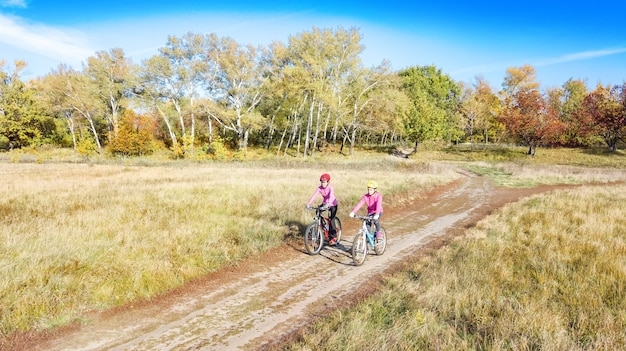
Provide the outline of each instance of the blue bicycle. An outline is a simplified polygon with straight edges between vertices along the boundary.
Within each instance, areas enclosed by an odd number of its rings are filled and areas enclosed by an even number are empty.
[[[376,228],[374,224],[372,216],[364,216],[356,215],[352,218],[357,218],[362,220],[362,226],[359,230],[353,241],[352,252],[353,261],[356,266],[360,266],[364,263],[370,248],[373,248],[377,255],[381,255],[385,252],[387,240],[386,230],[381,226],[382,237],[376,240]]]

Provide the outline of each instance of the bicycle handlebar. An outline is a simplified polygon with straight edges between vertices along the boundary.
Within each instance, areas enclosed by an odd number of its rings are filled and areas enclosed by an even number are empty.
[[[330,209],[330,207],[326,206],[310,206],[306,208],[309,210],[314,210],[325,211]]]

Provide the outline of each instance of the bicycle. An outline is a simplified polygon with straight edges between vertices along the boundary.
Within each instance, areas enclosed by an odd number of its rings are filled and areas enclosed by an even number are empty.
[[[353,261],[356,266],[360,266],[364,263],[368,253],[369,247],[372,247],[377,255],[383,255],[386,249],[387,238],[386,231],[382,226],[380,227],[382,236],[379,240],[375,238],[376,229],[371,216],[362,216],[356,215],[352,218],[356,218],[362,220],[362,226],[359,230],[353,241],[352,252]]]
[[[315,210],[315,215],[312,222],[307,227],[304,234],[304,242],[306,251],[312,255],[318,254],[321,250],[325,242],[328,242],[329,238],[330,220],[328,214],[324,217],[323,212],[328,212],[329,208],[324,206],[319,206],[317,207],[310,207],[309,210]],[[339,243],[342,232],[342,227],[341,222],[338,217],[334,217],[334,223],[336,230],[336,242]]]

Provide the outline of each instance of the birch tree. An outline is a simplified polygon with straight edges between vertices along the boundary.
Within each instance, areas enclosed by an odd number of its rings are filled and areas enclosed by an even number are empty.
[[[267,68],[261,58],[265,51],[263,47],[255,47],[251,45],[241,45],[231,38],[225,37],[218,40],[213,33],[211,42],[215,44],[208,54],[208,59],[217,65],[217,73],[214,81],[210,88],[213,96],[226,108],[226,112],[217,120],[223,127],[235,133],[238,141],[238,148],[241,152],[247,148],[249,135],[252,130],[259,130],[264,124],[264,119],[256,109],[265,93],[265,84],[267,80]]]
[[[65,66],[61,65],[53,74],[58,76],[59,84],[55,85],[53,93],[58,95],[69,114],[76,114],[81,117],[86,121],[91,132],[96,145],[98,154],[103,155],[101,139],[104,136],[100,134],[101,126],[106,125],[103,117],[106,107],[98,97],[98,85],[92,80],[83,74]]]
[[[195,113],[194,104],[199,95],[205,90],[206,82],[205,76],[206,70],[206,53],[207,49],[205,36],[198,34],[188,33],[182,37],[169,36],[166,46],[159,49],[160,55],[154,56],[143,62],[142,82],[145,89],[144,93],[166,123],[174,151],[183,155],[187,153],[193,153],[195,134]],[[173,111],[178,122],[182,139],[182,145],[178,144],[169,111]],[[186,130],[189,123],[190,131]],[[170,105],[171,109],[165,107]]]
[[[122,49],[116,48],[109,51],[98,51],[95,56],[87,58],[87,64],[84,70],[84,74],[94,82],[98,87],[97,91],[100,98],[107,107],[107,111],[105,115],[108,123],[109,135],[110,139],[116,139],[118,134],[120,116],[127,105],[130,97],[130,91],[135,85],[136,72],[131,60],[126,57]]]

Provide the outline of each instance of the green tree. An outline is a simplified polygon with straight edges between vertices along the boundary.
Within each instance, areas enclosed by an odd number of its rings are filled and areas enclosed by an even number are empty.
[[[240,151],[247,149],[250,132],[259,130],[265,126],[265,120],[256,109],[265,94],[265,84],[268,79],[268,72],[265,61],[261,60],[266,49],[260,46],[256,47],[249,45],[241,45],[231,38],[227,37],[219,39],[212,33],[211,38],[211,48],[207,58],[216,65],[217,73],[210,87],[212,94],[225,109],[225,113],[217,120],[223,127],[234,132],[238,141],[237,146]]]
[[[349,154],[353,154],[358,132],[364,132],[369,136],[375,136],[381,143],[402,133],[402,118],[410,108],[408,98],[400,89],[400,78],[391,72],[388,62],[383,62],[380,66],[370,69],[355,70],[344,93],[351,111],[350,118],[346,122],[344,136],[349,142]]]
[[[583,101],[587,93],[586,85],[583,81],[570,79],[559,88],[548,89],[547,94],[547,102],[551,112],[557,115],[563,124],[564,129],[561,135],[555,136],[554,145],[575,146],[573,147],[591,145],[593,136],[594,122],[587,115],[580,113]]]
[[[444,139],[451,140],[456,125],[455,120],[459,108],[460,88],[450,77],[434,66],[422,66],[420,67],[412,67],[399,72],[399,75],[402,79],[402,89],[414,105],[405,118],[404,125],[406,135],[409,140],[415,143],[415,148],[421,142],[428,140]]]
[[[166,125],[170,139],[172,149],[177,156],[183,156],[187,153],[193,153],[196,124],[196,101],[206,89],[209,70],[207,63],[208,37],[200,34],[188,33],[182,37],[169,36],[165,47],[159,48],[160,54],[143,61],[140,80],[141,84],[140,95],[146,104],[156,111]],[[182,139],[182,146],[180,144],[176,132],[179,132]],[[175,120],[178,124],[178,129],[175,128]]]
[[[84,73],[88,77],[98,86],[96,90],[103,104],[107,109],[105,116],[107,120],[109,140],[113,140],[118,137],[119,121],[120,115],[124,114],[124,109],[128,107],[132,89],[136,86],[136,69],[131,60],[126,57],[122,49],[116,48],[109,51],[100,51],[94,56],[88,58]]]
[[[564,134],[564,140],[566,145],[571,146],[589,146],[592,142],[591,138],[593,134],[593,120],[589,119],[584,113],[580,113],[582,109],[584,98],[588,94],[586,85],[584,81],[570,79],[562,85],[563,92],[562,111],[562,120],[566,126],[566,130]]]
[[[51,75],[57,75],[60,85],[55,85],[56,91],[51,91],[51,93],[57,95],[68,113],[79,116],[87,122],[88,128],[93,138],[93,142],[99,155],[103,155],[102,139],[106,134],[106,121],[104,118],[106,106],[99,97],[99,87],[95,82],[85,75],[61,64],[57,70],[51,73]],[[87,144],[91,144],[88,140],[84,140]]]
[[[74,150],[78,150],[78,137],[80,126],[80,122],[76,115],[72,106],[69,102],[65,91],[68,84],[67,80],[68,74],[66,74],[68,68],[61,65],[57,71],[47,75],[41,79],[36,81],[38,92],[38,96],[44,107],[60,121],[64,121],[66,128],[71,138],[71,144]]]
[[[57,126],[51,114],[45,111],[44,106],[37,97],[37,92],[35,86],[23,82],[20,78],[21,71],[26,67],[26,63],[22,61],[15,61],[15,68],[11,73],[3,70],[4,63],[0,61],[0,149],[17,148],[46,143],[60,143],[61,133],[57,130]]]
[[[295,97],[290,100],[303,110],[294,110],[294,123],[298,123],[302,114],[308,116],[304,125],[304,155],[313,154],[319,140],[330,141],[336,141],[340,128],[344,123],[344,119],[352,115],[352,106],[347,100],[352,92],[349,87],[351,77],[359,76],[362,63],[359,56],[363,49],[360,32],[354,28],[347,30],[340,28],[335,30],[329,29],[320,29],[315,27],[311,30],[289,38],[287,57],[288,63],[283,76]]]

